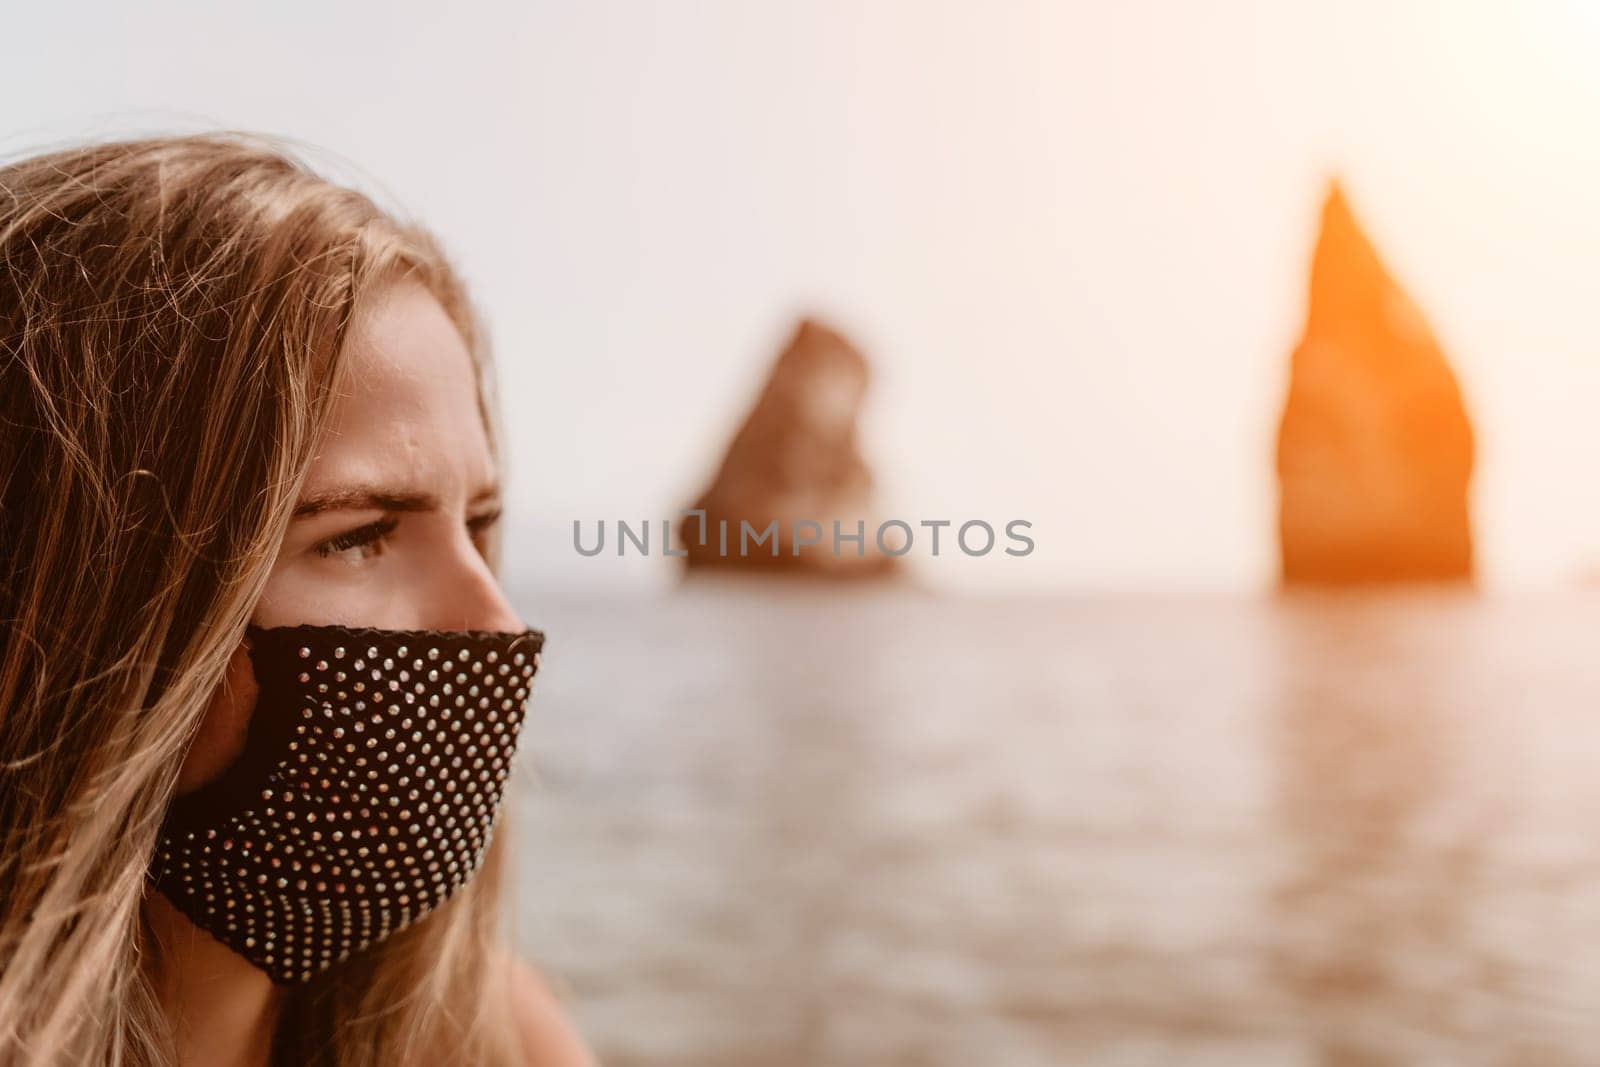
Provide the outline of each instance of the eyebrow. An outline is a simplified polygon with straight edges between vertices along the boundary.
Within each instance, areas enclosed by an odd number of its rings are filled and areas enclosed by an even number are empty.
[[[438,497],[425,492],[362,486],[336,488],[306,496],[295,506],[293,518],[307,517],[330,511],[351,510],[377,510],[399,512],[419,512],[433,510],[439,506]],[[491,485],[477,492],[469,501],[470,506],[499,496],[499,486]]]

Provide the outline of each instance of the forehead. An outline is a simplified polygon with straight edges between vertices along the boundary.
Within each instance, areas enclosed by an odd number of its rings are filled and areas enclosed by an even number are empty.
[[[351,482],[372,482],[441,493],[474,490],[493,477],[492,460],[480,410],[474,365],[461,334],[436,298],[420,283],[405,280],[383,289],[357,319],[349,336],[344,379],[331,407],[326,431],[308,475],[307,493]]]

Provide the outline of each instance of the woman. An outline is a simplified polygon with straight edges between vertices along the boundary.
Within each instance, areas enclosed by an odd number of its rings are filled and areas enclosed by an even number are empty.
[[[206,135],[85,146],[0,167],[0,1064],[584,1064],[592,1061],[543,984],[499,946],[497,899],[507,833],[491,834],[542,638],[519,621],[496,584],[498,473],[483,341],[458,280],[430,238],[250,137]]]

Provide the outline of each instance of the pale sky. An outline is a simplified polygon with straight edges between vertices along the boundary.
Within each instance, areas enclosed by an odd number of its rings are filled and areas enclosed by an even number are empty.
[[[862,432],[889,512],[898,517],[1033,521],[1033,556],[917,561],[930,584],[1019,588],[1154,586],[1261,588],[1275,574],[1271,448],[1288,355],[1299,329],[1312,227],[1327,175],[1338,170],[1379,249],[1434,325],[1461,378],[1481,441],[1474,510],[1485,576],[1497,587],[1561,585],[1600,560],[1600,504],[1588,481],[1600,435],[1600,3],[1589,0],[1153,2],[584,3],[372,5],[364,16],[330,4],[170,5],[157,17],[123,4],[30,6],[11,13],[0,43],[1,152],[90,135],[227,126],[284,134],[320,148],[442,234],[493,326],[509,426],[511,521],[529,537],[508,562],[518,580],[560,585],[664,582],[674,560],[581,559],[570,547],[571,520],[664,518],[697,492],[797,313],[814,312],[850,333],[878,371]]]

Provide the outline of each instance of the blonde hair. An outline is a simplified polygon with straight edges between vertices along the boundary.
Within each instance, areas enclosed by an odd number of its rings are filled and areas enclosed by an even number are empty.
[[[379,289],[403,274],[424,282],[452,316],[475,356],[491,440],[495,431],[483,337],[457,277],[429,235],[384,213],[366,196],[323,180],[279,144],[240,134],[210,134],[96,144],[41,155],[0,168],[0,1062],[160,1065],[174,1061],[174,1041],[140,961],[154,946],[141,917],[147,867],[182,758],[258,599],[285,531],[340,375],[349,327]],[[362,1065],[513,1062],[516,1044],[503,983],[492,980],[503,828],[477,878],[427,918],[289,994],[277,1054],[291,1062]]]

